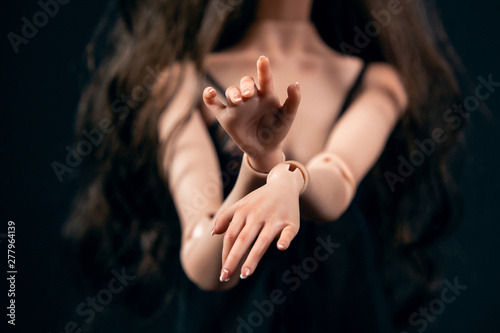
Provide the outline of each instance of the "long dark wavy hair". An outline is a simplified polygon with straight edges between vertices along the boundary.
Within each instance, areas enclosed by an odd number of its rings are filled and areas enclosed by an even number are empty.
[[[174,128],[167,142],[160,142],[157,126],[159,118],[175,95],[180,82],[186,78],[186,66],[194,64],[197,72],[195,79],[200,87],[199,94],[193,97],[192,106],[199,102],[204,57],[210,52],[224,49],[240,40],[254,19],[257,1],[211,0],[113,0],[87,49],[87,61],[90,79],[84,90],[78,109],[75,143],[83,139],[83,132],[98,129],[103,119],[109,120],[111,130],[89,156],[84,158],[80,170],[79,189],[72,212],[63,230],[63,237],[95,288],[109,280],[111,269],[124,267],[136,277],[126,297],[143,314],[151,314],[173,295],[181,267],[179,262],[180,226],[159,162],[167,148],[194,108],[185,109],[185,115]],[[374,245],[380,259],[379,268],[395,322],[406,322],[410,312],[436,288],[437,270],[427,254],[427,248],[448,231],[458,215],[451,207],[457,192],[453,168],[463,133],[463,123],[451,122],[442,115],[455,103],[460,103],[461,94],[455,78],[459,64],[433,7],[419,0],[401,1],[400,13],[392,14],[387,26],[381,26],[380,13],[388,8],[389,0],[315,0],[313,6],[312,19],[324,41],[334,49],[356,55],[367,61],[387,61],[399,71],[409,97],[409,108],[391,136],[383,154],[363,182],[364,210],[373,222]],[[448,139],[435,145],[434,151],[409,175],[389,187],[386,177],[389,172],[397,175],[401,156],[406,159],[419,148],[414,141],[431,138],[434,129],[441,129]],[[355,39],[360,30],[369,38],[362,46]],[[379,22],[379,31],[366,29],[373,28],[374,22]]]

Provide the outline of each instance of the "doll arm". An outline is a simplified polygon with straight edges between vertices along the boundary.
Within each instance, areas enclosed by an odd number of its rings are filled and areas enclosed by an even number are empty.
[[[219,211],[236,202],[250,192],[265,183],[265,175],[261,175],[249,169],[247,165],[242,165],[237,181],[230,195],[223,201],[221,176],[215,150],[199,112],[194,112],[183,130],[177,138],[172,158],[169,162],[169,167],[167,175],[169,189],[176,207],[181,225],[181,244],[180,257],[182,266],[187,276],[202,289],[207,290],[227,289],[233,286],[237,280],[227,284],[221,284],[219,280],[221,267],[221,259],[223,236],[211,236],[211,229]]]
[[[389,64],[375,63],[369,66],[364,77],[359,95],[338,121],[329,136],[322,152],[311,159],[306,165],[310,178],[308,187],[300,198],[302,218],[319,222],[335,220],[346,210],[353,198],[357,187],[363,178],[379,157],[385,146],[387,140],[395,125],[407,107],[407,96],[403,85],[397,73]]]
[[[226,284],[220,283],[221,259],[223,236],[211,236],[211,229],[214,225],[214,221],[220,211],[236,202],[255,189],[265,184],[267,174],[254,171],[246,158],[242,164],[236,183],[228,197],[223,201],[221,174],[216,152],[199,110],[195,110],[182,128],[169,148],[169,153],[161,154],[163,159],[159,161],[163,177],[168,187],[177,210],[181,226],[181,241],[180,258],[182,266],[187,276],[202,289],[207,290],[228,289],[238,282],[238,278]],[[186,77],[182,82],[178,92],[160,118],[158,125],[160,143],[166,142],[176,125],[190,107],[189,102],[197,96],[198,90],[194,73],[194,68],[188,65]],[[280,154],[278,163],[284,159]]]

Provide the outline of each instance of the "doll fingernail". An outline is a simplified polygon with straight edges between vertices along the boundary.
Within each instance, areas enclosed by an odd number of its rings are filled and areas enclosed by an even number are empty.
[[[223,269],[220,276],[220,281],[222,282],[226,282],[230,280],[230,278],[228,276],[228,270],[224,269]]]
[[[242,279],[246,279],[249,275],[250,273],[250,269],[249,268],[245,268],[244,270],[243,268],[243,272],[240,274],[240,278]]]

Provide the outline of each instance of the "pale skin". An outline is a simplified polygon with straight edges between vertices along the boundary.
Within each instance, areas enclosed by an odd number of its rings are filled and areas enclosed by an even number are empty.
[[[362,66],[361,59],[339,55],[323,43],[309,19],[312,0],[276,0],[259,2],[257,19],[244,39],[230,50],[208,56],[206,70],[221,84],[229,87],[226,91],[227,101],[222,102],[213,87],[207,87],[203,93],[204,104],[192,116],[178,138],[173,156],[165,176],[180,218],[182,230],[181,262],[188,277],[203,290],[218,290],[230,288],[240,280],[254,273],[261,258],[273,241],[280,250],[286,250],[299,230],[301,217],[321,223],[334,221],[348,208],[358,184],[377,160],[391,132],[407,106],[406,93],[396,71],[389,64],[375,63],[369,65],[356,98],[341,118],[337,119],[342,102]],[[276,167],[267,184],[265,175],[259,175],[243,163],[236,184],[227,198],[223,200],[217,156],[206,127],[216,117],[225,130],[248,156],[249,165],[255,170],[265,173]],[[197,88],[187,80],[158,125],[161,139],[168,135],[170,126],[195,92]],[[302,195],[303,175],[298,169],[291,171],[283,162],[283,152],[288,160],[295,160],[305,165],[309,174],[309,183]],[[264,137],[258,133],[273,133]]]

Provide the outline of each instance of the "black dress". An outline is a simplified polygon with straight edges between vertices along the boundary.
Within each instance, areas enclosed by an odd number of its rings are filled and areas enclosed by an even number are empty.
[[[345,213],[336,221],[320,225],[302,219],[299,232],[287,251],[278,251],[275,246],[270,246],[254,273],[231,290],[223,292],[202,292],[183,275],[180,282],[179,293],[169,310],[176,323],[170,322],[166,331],[187,332],[236,332],[240,333],[261,332],[380,332],[387,333],[392,331],[388,310],[374,266],[373,252],[366,217],[358,207],[359,195],[357,194]],[[221,170],[226,171],[223,180],[225,197],[233,187],[241,163],[242,153],[237,149],[230,150],[229,138],[216,121],[208,128],[218,154]],[[349,93],[341,110],[341,114],[346,110],[359,86],[366,68],[365,64]],[[361,193],[363,189],[359,188],[357,193]]]

